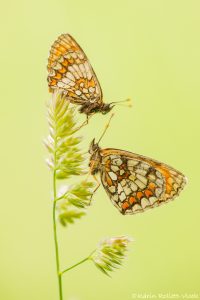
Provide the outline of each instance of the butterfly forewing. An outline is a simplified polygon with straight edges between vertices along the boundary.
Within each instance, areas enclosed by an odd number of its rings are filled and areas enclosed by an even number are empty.
[[[155,160],[129,152],[115,149],[104,149],[100,152],[102,157],[101,168],[101,177],[102,183],[113,204],[115,205],[122,214],[132,214],[144,211],[167,202],[175,198],[183,188],[186,182],[186,178],[183,174],[167,165],[161,163]]]
[[[57,89],[61,90],[67,97],[75,102],[75,103],[82,104],[88,101],[93,102],[102,102],[102,93],[100,85],[96,76],[91,66],[89,61],[81,48],[73,38],[68,34],[62,34],[54,43],[51,48],[49,57],[48,62],[48,81],[50,93]]]

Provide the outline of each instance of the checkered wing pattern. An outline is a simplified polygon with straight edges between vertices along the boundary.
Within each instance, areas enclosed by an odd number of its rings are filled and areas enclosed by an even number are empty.
[[[52,92],[56,89],[61,90],[66,97],[78,104],[83,104],[88,101],[93,102],[102,102],[102,93],[100,85],[87,57],[81,48],[73,38],[68,34],[62,34],[54,43],[51,48],[47,66],[48,72],[48,79],[49,91]]]
[[[183,174],[169,166],[152,159],[125,151],[114,149],[103,149],[101,152],[102,159],[101,168],[101,177],[102,183],[113,204],[115,205],[122,214],[132,214],[145,211],[147,209],[155,207],[174,199],[180,192],[186,183],[186,178]]]

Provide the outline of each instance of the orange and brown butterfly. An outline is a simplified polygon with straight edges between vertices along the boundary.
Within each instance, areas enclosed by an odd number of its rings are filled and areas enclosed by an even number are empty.
[[[90,172],[98,182],[95,174],[100,173],[102,184],[114,206],[124,215],[141,212],[168,202],[177,197],[187,182],[187,178],[180,172],[166,164],[144,156],[123,150],[109,148],[105,149],[101,149],[99,146],[99,142],[96,144],[94,139],[90,146],[89,153],[91,154],[90,161]],[[96,189],[99,187],[99,184]]]
[[[48,72],[48,79],[49,91],[53,92],[58,89],[70,101],[75,104],[81,105],[80,112],[84,113],[88,116],[97,112],[104,114],[108,113],[114,106],[115,101],[106,105],[103,101],[103,96],[101,88],[99,82],[93,69],[87,57],[84,52],[75,40],[68,34],[61,34],[58,38],[53,44],[51,48],[47,66]],[[124,101],[130,101],[128,99]]]

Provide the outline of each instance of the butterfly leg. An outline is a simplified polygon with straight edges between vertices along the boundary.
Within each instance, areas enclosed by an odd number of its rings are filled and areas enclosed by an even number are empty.
[[[81,130],[80,129],[88,124],[88,120],[87,120],[83,122],[80,126],[75,129],[75,131]]]
[[[87,114],[86,120],[77,128],[74,130],[77,131],[81,129],[81,128],[87,125],[88,125],[89,121],[90,117],[91,119],[91,114],[89,117]]]

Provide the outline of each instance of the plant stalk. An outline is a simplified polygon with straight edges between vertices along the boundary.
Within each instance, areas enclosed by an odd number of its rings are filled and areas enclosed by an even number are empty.
[[[72,269],[81,264],[90,259],[90,257],[88,257],[84,259],[70,267],[62,271],[61,274],[62,275],[66,272]]]
[[[59,299],[62,300],[63,300],[62,285],[62,275],[60,272],[60,268],[59,251],[58,243],[57,232],[56,215],[56,200],[57,196],[56,185],[56,170],[54,170],[53,177],[53,192],[54,196],[53,207],[53,223],[54,241],[55,247],[56,261],[56,265],[58,281],[59,291]]]
[[[89,256],[75,264],[70,267],[66,269],[61,272],[61,276],[66,272],[70,270],[83,263],[87,261],[88,260],[90,260],[92,255],[96,250],[97,249],[93,250]]]

